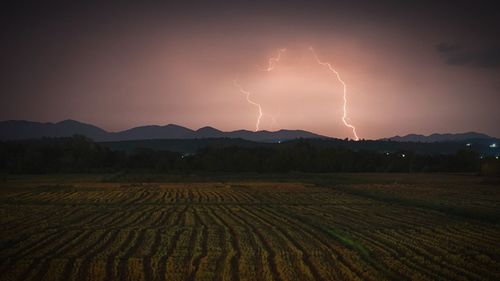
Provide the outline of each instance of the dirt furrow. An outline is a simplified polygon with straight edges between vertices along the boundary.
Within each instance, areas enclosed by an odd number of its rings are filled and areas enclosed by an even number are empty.
[[[227,221],[223,219],[214,211],[212,214],[217,218],[217,220],[221,222],[225,230],[227,230],[229,235],[228,239],[231,245],[233,253],[228,254],[229,261],[227,262],[230,267],[228,272],[224,270],[224,274],[223,278],[227,277],[231,280],[239,280],[240,276],[239,275],[239,259],[241,255],[241,251],[237,237],[235,231]]]
[[[194,215],[196,219],[200,224],[202,227],[201,226],[201,231],[198,238],[197,237],[196,241],[199,241],[200,247],[200,253],[192,259],[192,262],[191,262],[193,270],[191,271],[190,276],[186,279],[194,281],[196,278],[197,273],[200,267],[201,262],[203,258],[205,258],[208,254],[208,234],[207,227],[202,220],[196,210],[195,208],[194,210]]]
[[[253,223],[250,222],[246,219],[241,216],[237,215],[235,212],[231,212],[231,215],[238,218],[243,224],[248,226],[252,231],[253,236],[258,242],[254,240],[255,249],[258,250],[257,244],[259,244],[264,252],[267,259],[267,263],[265,264],[269,267],[268,269],[274,281],[278,281],[282,280],[278,271],[276,261],[276,253],[273,248],[265,238],[265,236],[255,227]],[[264,271],[262,268],[264,265],[257,263],[257,270],[263,277]]]
[[[119,274],[116,274],[115,266],[115,262],[116,258],[120,253],[125,251],[130,245],[135,237],[135,232],[133,231],[127,231],[127,236],[126,238],[116,251],[113,252],[108,256],[106,264],[106,280],[116,280],[118,275]]]

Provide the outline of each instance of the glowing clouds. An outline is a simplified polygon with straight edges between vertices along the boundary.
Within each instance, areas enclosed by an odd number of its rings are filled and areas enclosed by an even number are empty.
[[[351,130],[353,135],[353,139],[359,140],[356,130],[355,126],[351,124],[348,115],[348,104],[347,87],[345,82],[341,78],[339,73],[334,69],[330,63],[321,61],[317,55],[312,47],[309,48],[316,62],[320,65],[325,67],[336,76],[336,79],[341,83],[343,92],[343,96],[342,117],[341,119],[343,124]],[[272,120],[274,126],[277,122],[275,116],[263,112],[262,108],[261,103],[258,103],[249,96],[251,96],[250,92],[244,89],[239,83],[236,78],[233,83],[246,97],[247,102],[256,107],[258,110],[257,118],[255,127],[255,131],[261,130],[260,129],[261,120],[263,116],[269,116]],[[260,70],[264,71],[269,72],[273,71],[281,59],[283,54],[287,49],[283,48],[277,50],[277,55],[269,58],[267,68]],[[274,95],[273,93],[270,94]]]

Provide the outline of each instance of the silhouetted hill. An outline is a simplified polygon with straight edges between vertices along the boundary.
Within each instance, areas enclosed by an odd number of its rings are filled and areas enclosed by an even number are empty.
[[[12,140],[29,139],[47,137],[69,137],[77,134],[84,135],[95,140],[102,140],[107,139],[109,133],[104,130],[92,125],[83,123],[73,120],[66,120],[56,123],[44,123],[19,120],[0,121],[0,140]]]
[[[226,136],[230,138],[239,138],[253,141],[262,142],[276,142],[289,140],[303,138],[327,138],[327,137],[309,132],[301,130],[281,130],[272,132],[264,130],[256,132],[245,130],[238,130],[236,131],[228,132]]]
[[[446,134],[439,134],[435,133],[427,136],[418,134],[409,134],[405,136],[396,136],[385,139],[388,140],[403,142],[436,142],[459,141],[475,140],[484,139],[494,139],[494,138],[485,134],[473,132],[466,132],[468,133]]]
[[[241,138],[200,138],[198,139],[167,139],[145,140],[119,141],[101,142],[101,144],[113,150],[126,151],[133,151],[140,148],[149,149],[156,151],[170,151],[191,154],[204,147],[229,147],[233,146],[244,147],[267,147],[282,148],[299,144],[305,142],[312,146],[322,149],[327,149],[331,148],[338,149],[348,149],[354,151],[367,151],[390,154],[405,151],[411,151],[419,154],[440,155],[447,155],[456,153],[461,150],[474,151],[483,155],[497,156],[500,155],[500,146],[490,147],[495,139],[481,140],[474,140],[470,142],[404,142],[381,140],[365,140],[357,141],[329,138],[323,138],[295,139],[279,142],[262,142],[246,140]],[[499,139],[494,143],[500,143]]]
[[[157,126],[157,125],[137,127],[123,131],[115,133],[110,133],[112,140],[128,140],[151,139],[175,139],[186,138],[189,134],[193,133],[193,130],[180,126],[172,124],[169,124],[164,126]]]
[[[217,138],[229,138],[242,139],[259,142],[276,142],[302,138],[327,138],[324,136],[301,130],[281,130],[273,132],[267,131],[260,131],[256,132],[245,130],[240,130],[229,132],[224,132],[212,127],[204,127],[195,131],[184,127],[173,124],[162,126],[154,125],[137,127],[122,131],[116,132],[108,132],[95,126],[79,122],[72,120],[68,120],[57,123],[44,123],[12,120],[0,122],[0,140],[8,140],[35,139],[45,137],[65,137],[72,136],[76,134],[85,136],[95,141],[119,141],[159,139],[194,139]]]
[[[205,126],[207,127],[203,127],[197,130],[192,132],[188,137],[191,138],[220,138],[224,137],[226,133],[223,132],[219,130],[209,126]]]
[[[339,141],[303,130],[256,131],[240,130],[225,132],[212,127],[203,127],[197,130],[193,130],[174,124],[170,124],[163,126],[154,125],[137,127],[117,132],[108,132],[95,126],[73,120],[67,120],[56,123],[44,123],[19,120],[0,121],[0,140],[11,140],[38,139],[44,137],[69,137],[75,135],[82,135],[98,142],[110,142],[148,140],[157,140],[161,139],[178,141],[183,140],[206,139],[239,139],[256,142],[277,143],[297,139],[331,140],[334,144]],[[498,143],[499,140],[480,133],[470,132],[458,134],[433,134],[428,136],[412,134],[401,137],[397,136],[385,139],[393,142],[410,143],[449,143],[439,147],[462,147],[461,143],[454,146],[453,142],[480,144],[486,146],[492,143]],[[352,146],[357,142],[345,142]]]

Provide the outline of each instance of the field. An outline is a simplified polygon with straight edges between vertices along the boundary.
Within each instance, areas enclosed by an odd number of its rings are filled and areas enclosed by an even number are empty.
[[[381,174],[341,175],[314,176],[241,179],[235,178],[165,182],[102,181],[99,176],[7,176],[0,184],[0,280],[385,280],[500,280],[500,187],[499,182],[468,175],[385,175]]]

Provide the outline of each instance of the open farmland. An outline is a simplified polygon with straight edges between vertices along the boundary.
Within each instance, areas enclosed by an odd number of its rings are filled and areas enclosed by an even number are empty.
[[[0,280],[384,280],[500,280],[500,189],[498,182],[489,182],[479,177],[456,175],[338,175],[308,176],[301,180],[240,179],[166,183],[101,182],[98,178],[72,176],[34,177],[8,177],[1,183],[0,204]]]

